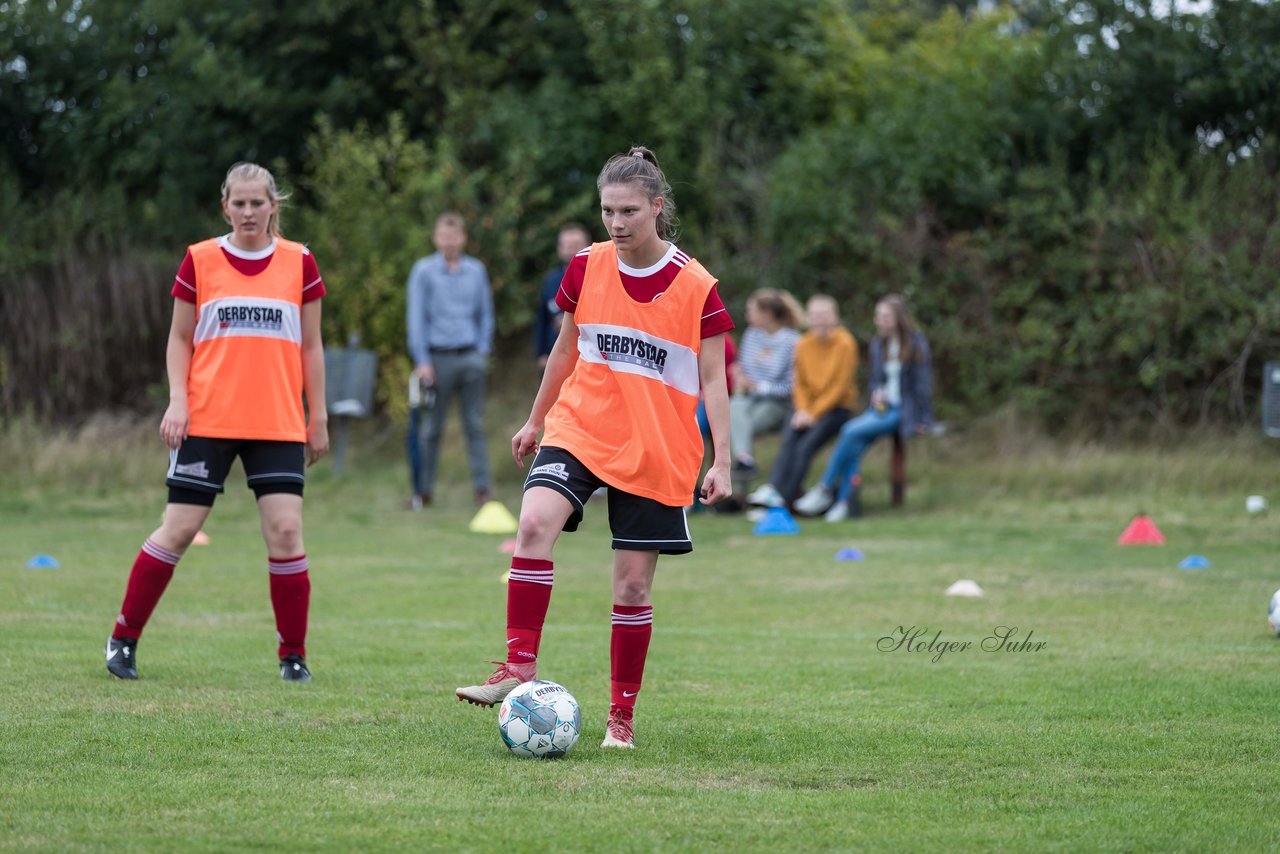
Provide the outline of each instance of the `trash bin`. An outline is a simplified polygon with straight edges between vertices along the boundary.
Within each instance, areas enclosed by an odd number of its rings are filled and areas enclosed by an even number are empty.
[[[359,349],[359,336],[353,332],[346,348],[325,348],[326,405],[334,431],[333,446],[334,472],[340,475],[343,468],[350,421],[355,418],[364,418],[372,414],[377,372],[377,357],[375,351]]]

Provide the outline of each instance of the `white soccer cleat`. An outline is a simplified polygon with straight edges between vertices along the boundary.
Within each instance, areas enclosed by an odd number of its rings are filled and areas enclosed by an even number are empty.
[[[606,735],[600,747],[604,748],[611,748],[634,749],[634,737],[631,712],[611,711],[606,727]]]
[[[516,664],[498,661],[491,661],[499,666],[484,684],[458,688],[455,692],[460,701],[464,700],[476,705],[490,707],[502,701],[511,690],[524,682],[536,679],[536,661],[525,664]]]

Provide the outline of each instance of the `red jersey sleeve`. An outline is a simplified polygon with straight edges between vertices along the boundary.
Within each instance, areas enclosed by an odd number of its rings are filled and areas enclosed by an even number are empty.
[[[587,259],[587,252],[583,251],[573,257],[568,265],[555,299],[557,306],[563,311],[571,314],[575,313],[585,278]]]
[[[701,326],[701,337],[705,339],[734,329],[735,325],[718,294],[718,285],[710,290],[704,305]]]
[[[308,251],[303,254],[303,280],[302,303],[310,302],[325,296],[327,292],[313,255]],[[176,298],[194,303],[196,299],[196,276],[194,263],[188,250],[181,265],[170,293]],[[269,262],[269,257],[265,259],[245,260],[233,255],[227,254],[228,259],[234,268],[247,275],[255,275],[265,269]]]
[[[183,259],[171,290],[171,296],[195,304],[197,295],[195,287],[196,280],[194,263],[189,250]]]
[[[321,277],[313,254],[308,249],[303,256],[303,284],[302,301],[305,303],[319,299],[326,295],[327,291]]]

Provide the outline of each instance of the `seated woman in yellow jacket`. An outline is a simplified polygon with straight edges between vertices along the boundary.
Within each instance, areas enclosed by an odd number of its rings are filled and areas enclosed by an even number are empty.
[[[856,398],[855,380],[858,362],[858,350],[855,338],[840,322],[837,303],[831,296],[815,295],[808,300],[807,311],[810,328],[800,339],[795,348],[794,383],[792,392],[793,412],[784,430],[780,449],[775,461],[770,481],[748,495],[748,503],[760,506],[789,506],[798,496],[812,460],[828,442],[835,438],[846,421],[851,417]]]

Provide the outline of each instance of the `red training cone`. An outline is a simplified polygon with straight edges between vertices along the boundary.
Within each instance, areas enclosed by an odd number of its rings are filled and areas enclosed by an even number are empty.
[[[1119,537],[1117,543],[1121,545],[1161,545],[1165,544],[1165,537],[1150,517],[1146,515],[1137,515]]]

